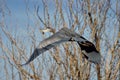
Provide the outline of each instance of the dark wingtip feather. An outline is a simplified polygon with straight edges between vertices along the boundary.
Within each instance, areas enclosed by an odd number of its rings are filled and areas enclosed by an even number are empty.
[[[28,61],[26,63],[19,65],[22,66],[27,65],[28,64],[36,58],[39,54],[38,49],[36,48],[33,53],[30,57]]]
[[[29,62],[28,60],[26,63],[22,64],[20,64],[20,66],[24,66],[30,63]]]

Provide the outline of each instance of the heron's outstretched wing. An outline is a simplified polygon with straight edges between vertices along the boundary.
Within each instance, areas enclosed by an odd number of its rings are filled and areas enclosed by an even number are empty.
[[[26,65],[28,64],[32,61],[38,56],[42,53],[43,53],[48,50],[52,48],[53,47],[54,47],[59,44],[69,39],[65,39],[63,40],[57,41],[44,47],[40,48],[36,48],[33,53],[30,57],[28,61],[24,64],[21,64],[23,65],[21,66]]]
[[[24,65],[28,64],[32,61],[38,56],[42,53],[43,53],[48,50],[52,48],[52,47],[56,47],[55,46],[60,44],[61,43],[69,41],[74,41],[79,40],[79,42],[84,41],[82,40],[87,40],[85,39],[73,31],[67,28],[63,28],[60,30],[59,31],[48,38],[40,42],[39,46],[35,49],[33,53],[30,57],[28,61],[24,64],[22,65]]]

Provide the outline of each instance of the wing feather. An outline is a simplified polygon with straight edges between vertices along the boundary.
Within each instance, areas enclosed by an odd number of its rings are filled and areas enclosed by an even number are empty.
[[[69,39],[63,39],[65,40],[61,40],[53,43],[41,48],[36,48],[33,53],[30,57],[28,61],[24,64],[21,64],[23,65],[21,66],[26,65],[28,64],[32,61],[38,56],[48,50],[56,46],[57,45],[58,45],[63,42],[67,41]]]
[[[75,36],[75,34],[78,34],[74,32],[67,28],[62,28],[62,29],[48,38],[40,42],[39,46],[35,49],[33,53],[30,57],[28,61],[24,64],[21,65],[25,65],[28,64],[32,61],[38,56],[42,53],[43,53],[48,50],[64,42],[66,42],[70,40],[71,38]]]

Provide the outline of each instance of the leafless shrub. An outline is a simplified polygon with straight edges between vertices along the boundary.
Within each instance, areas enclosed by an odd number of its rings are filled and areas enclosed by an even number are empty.
[[[34,24],[35,25],[28,23],[26,32],[27,36],[19,36],[16,31],[14,34],[10,33],[13,31],[9,29],[11,25],[7,24],[6,21],[6,16],[9,17],[2,11],[6,8],[0,5],[0,16],[2,17],[0,20],[0,50],[1,54],[0,58],[1,62],[0,61],[0,66],[2,70],[0,73],[1,74],[0,79],[4,79],[9,80],[9,79],[14,80],[18,79],[23,80],[27,80],[31,79],[36,80],[42,80],[42,79],[46,80],[50,79],[51,80],[102,80],[120,80],[120,16],[119,18],[120,12],[120,7],[118,3],[120,3],[120,1],[119,0],[115,0],[114,2],[111,0],[65,0],[67,1],[61,0],[52,0],[48,1],[46,0],[42,0],[42,5],[44,6],[37,5],[39,4],[34,4],[34,9],[35,13],[32,14],[37,18],[31,20],[33,20],[35,21]],[[40,55],[39,57],[28,65],[22,67],[22,66],[19,65],[27,60],[28,60],[29,55],[32,54],[33,49],[38,45],[40,41],[49,36],[47,33],[42,34],[37,30],[42,29],[48,27],[54,29],[53,33],[63,27],[68,27],[84,36],[95,44],[97,49],[101,52],[102,58],[103,56],[101,65],[95,65],[89,62],[84,59],[80,49],[77,44],[73,42],[67,43],[65,43],[53,49],[52,49],[45,53]],[[29,10],[30,6],[27,3],[30,2],[26,0],[26,12],[27,16],[30,20],[30,15]],[[24,43],[25,37],[27,37],[27,40],[25,45]],[[43,8],[43,12],[42,14],[40,9]],[[32,26],[39,26],[41,27],[29,27]],[[16,23],[14,25],[18,24],[20,23]],[[52,9],[50,9],[51,7],[52,5]],[[43,16],[39,15],[43,14]],[[117,6],[112,6],[115,5]]]

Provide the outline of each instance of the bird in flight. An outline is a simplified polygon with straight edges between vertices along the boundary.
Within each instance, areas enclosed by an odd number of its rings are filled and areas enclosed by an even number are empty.
[[[65,28],[63,28],[51,36],[40,42],[40,43],[37,48],[33,51],[33,53],[25,64],[21,64],[23,65],[21,66],[26,65],[28,64],[32,61],[38,56],[48,50],[64,42],[71,42],[69,41],[73,42],[71,41],[77,42],[80,47],[83,54],[87,60],[96,64],[100,64],[101,60],[101,56],[99,52],[97,50],[94,44],[83,37],[81,36],[77,33],[69,29],[64,27]]]

